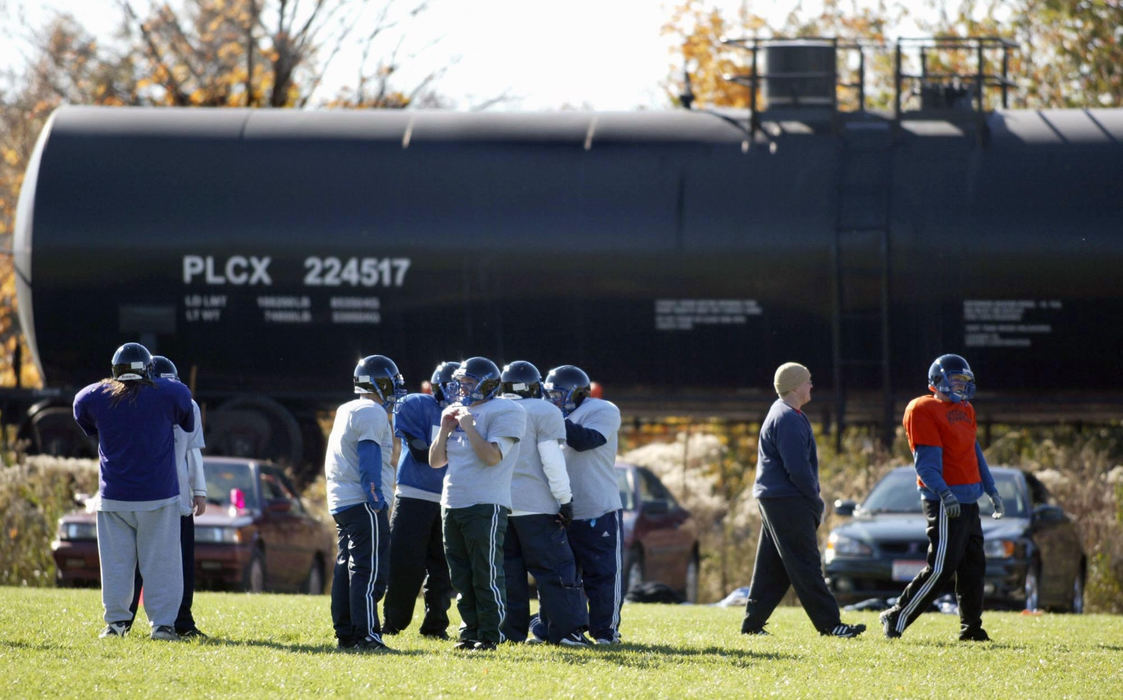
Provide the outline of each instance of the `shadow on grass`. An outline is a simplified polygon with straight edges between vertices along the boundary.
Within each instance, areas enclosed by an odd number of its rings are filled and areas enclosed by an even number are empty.
[[[419,656],[433,653],[423,649],[401,649],[393,648],[383,651],[365,651],[353,649],[340,649],[334,644],[314,644],[286,643],[267,640],[249,639],[232,640],[212,637],[206,640],[194,641],[184,643],[202,646],[221,646],[263,648],[302,653],[323,653],[335,655],[361,657],[368,656],[372,657],[385,656]]]
[[[586,649],[562,648],[569,661],[596,661],[609,660],[620,666],[638,668],[650,668],[662,666],[672,659],[703,661],[709,656],[714,662],[730,665],[745,665],[755,662],[799,658],[795,655],[776,652],[713,646],[703,647],[682,647],[667,645],[657,645],[627,643],[610,647],[600,646]]]
[[[940,649],[968,649],[975,648],[981,650],[1023,650],[1027,648],[1025,644],[1013,642],[991,640],[987,642],[969,642],[953,639],[940,641],[928,640],[920,640],[904,642],[912,646]]]

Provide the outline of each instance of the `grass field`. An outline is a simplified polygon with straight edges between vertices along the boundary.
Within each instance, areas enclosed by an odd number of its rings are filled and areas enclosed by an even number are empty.
[[[84,696],[207,697],[453,697],[476,696],[553,698],[804,697],[1123,697],[1123,617],[986,613],[983,623],[996,642],[968,644],[955,642],[955,616],[925,614],[900,640],[883,639],[874,613],[845,613],[844,620],[865,622],[871,629],[857,640],[820,638],[799,608],[783,607],[772,617],[770,638],[740,636],[740,610],[700,606],[624,605],[622,630],[625,645],[585,649],[503,644],[497,652],[472,654],[454,651],[450,642],[424,640],[414,628],[386,640],[396,652],[378,655],[335,651],[327,597],[197,593],[194,616],[211,640],[173,643],[150,641],[142,618],[127,639],[97,639],[103,626],[99,591],[0,587],[0,697]]]

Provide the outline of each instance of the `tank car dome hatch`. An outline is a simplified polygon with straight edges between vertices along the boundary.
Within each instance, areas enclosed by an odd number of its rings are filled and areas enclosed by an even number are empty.
[[[835,102],[836,62],[836,48],[832,42],[813,40],[774,41],[764,47],[765,80],[763,84],[763,95],[768,108],[832,107]]]

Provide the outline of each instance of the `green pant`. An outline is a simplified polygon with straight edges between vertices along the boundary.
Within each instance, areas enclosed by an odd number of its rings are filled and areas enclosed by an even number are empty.
[[[504,572],[504,539],[507,527],[508,508],[495,504],[479,504],[463,508],[446,508],[443,512],[443,542],[452,584],[459,594],[457,605],[462,621],[459,633],[460,639],[498,643],[502,641],[501,628],[506,612],[506,588]]]

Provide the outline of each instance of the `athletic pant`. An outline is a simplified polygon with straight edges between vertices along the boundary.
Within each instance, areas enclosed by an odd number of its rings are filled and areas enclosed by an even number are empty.
[[[547,639],[555,643],[586,626],[587,618],[580,581],[577,579],[575,559],[564,528],[559,524],[555,515],[531,514],[509,517],[504,547],[504,565],[508,611],[502,629],[504,636],[511,641],[522,642],[527,638],[530,622],[529,587],[527,581],[527,573],[534,577],[540,603],[540,617],[546,624]]]
[[[419,629],[422,634],[444,634],[449,624],[447,612],[451,604],[453,591],[443,549],[441,507],[439,503],[398,495],[390,522],[389,581],[384,604],[385,629],[390,630],[405,630],[411,622],[419,589],[424,592],[425,616]]]
[[[179,548],[180,526],[178,503],[173,502],[156,509],[144,511],[98,511],[97,516],[97,533],[101,575],[104,618],[107,623],[128,623],[132,616],[129,607],[133,594],[135,572],[138,567],[147,584],[144,606],[148,618],[153,626],[173,626],[183,595],[182,557],[174,554]]]
[[[446,508],[443,512],[444,548],[453,587],[458,591],[457,607],[462,619],[459,635],[460,640],[472,640],[496,643],[503,641],[501,630],[506,612],[506,587],[503,563],[503,550],[509,510],[505,507],[495,504],[478,504],[463,508]]]
[[[331,615],[337,639],[344,644],[361,641],[365,636],[381,640],[381,628],[376,607],[386,588],[386,573],[389,544],[388,532],[389,527],[385,508],[376,511],[368,502],[347,508],[333,515],[337,528],[337,551],[331,593]]]
[[[568,533],[588,603],[588,623],[590,634],[596,639],[617,639],[620,622],[620,611],[623,600],[621,565],[621,543],[620,539],[622,511],[616,510],[593,519],[575,520],[569,524]]]
[[[195,582],[194,539],[194,515],[180,516],[180,548],[183,576],[183,594],[174,626],[177,633],[182,634],[196,628],[192,613],[193,595]],[[139,606],[139,602],[143,585],[143,579],[139,566],[135,569],[133,598],[129,608],[132,617],[128,620],[131,625]]]
[[[761,630],[790,587],[794,588],[801,604],[815,628],[821,632],[829,631],[841,622],[836,599],[825,584],[816,534],[820,514],[802,497],[758,499],[762,522],[760,536],[742,629],[746,632]]]
[[[926,532],[929,542],[926,559],[928,563],[906,587],[891,611],[890,620],[898,633],[902,632],[923,612],[927,609],[946,586],[952,576],[956,577],[955,587],[961,624],[961,633],[980,629],[986,564],[978,505],[974,503],[960,503],[961,512],[958,518],[948,518],[942,502],[923,499],[922,503],[927,522]]]

